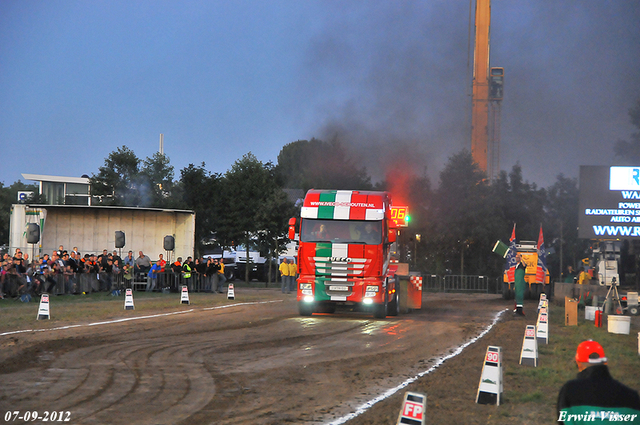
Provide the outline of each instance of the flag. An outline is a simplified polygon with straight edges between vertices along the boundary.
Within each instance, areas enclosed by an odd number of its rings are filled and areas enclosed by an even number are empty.
[[[547,268],[546,259],[546,251],[544,243],[543,236],[542,226],[541,226],[538,240],[537,249],[537,255],[538,257],[536,273],[536,282],[544,284],[546,273],[548,272]]]
[[[516,258],[516,243],[515,228],[516,226],[514,222],[514,225],[510,239],[509,251],[506,258],[507,260],[505,268],[507,273],[508,282],[515,282],[515,270],[517,265]]]

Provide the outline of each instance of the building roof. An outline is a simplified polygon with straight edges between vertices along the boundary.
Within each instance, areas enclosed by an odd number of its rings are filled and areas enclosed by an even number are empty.
[[[55,176],[43,175],[22,173],[23,178],[34,181],[45,182],[70,183],[89,184],[89,178],[85,177],[75,177]]]
[[[27,207],[31,208],[54,209],[92,209],[96,210],[105,209],[136,210],[141,211],[151,211],[173,213],[180,213],[195,214],[195,211],[191,210],[172,209],[160,208],[129,206],[89,205],[68,205],[70,204],[62,205],[36,204],[30,204],[26,203]]]

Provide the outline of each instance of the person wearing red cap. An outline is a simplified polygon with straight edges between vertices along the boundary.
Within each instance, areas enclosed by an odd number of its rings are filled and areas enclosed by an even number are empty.
[[[558,418],[558,423],[569,424],[619,422],[630,424],[640,424],[640,397],[636,391],[613,379],[609,372],[603,347],[596,341],[588,340],[578,344],[575,359],[579,372],[576,379],[571,380],[564,384],[560,391],[557,404]]]

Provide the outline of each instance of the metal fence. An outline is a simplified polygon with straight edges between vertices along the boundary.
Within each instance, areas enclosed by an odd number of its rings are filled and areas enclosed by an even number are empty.
[[[134,276],[126,276],[122,273],[95,273],[65,274],[21,276],[14,274],[5,274],[0,281],[0,292],[8,297],[17,297],[24,294],[38,295],[45,292],[54,295],[91,293],[92,292],[107,292],[129,288],[138,291],[177,292],[183,285],[187,286],[190,292],[211,292],[222,289],[218,275],[209,276],[196,273],[192,273],[190,278],[186,278],[181,274],[170,272],[156,273],[157,277],[153,279],[149,277],[144,273],[139,273]]]
[[[435,275],[427,275],[423,277],[423,290],[433,292],[468,292],[491,293],[498,293],[497,281],[486,276],[466,275],[447,275],[443,276]]]

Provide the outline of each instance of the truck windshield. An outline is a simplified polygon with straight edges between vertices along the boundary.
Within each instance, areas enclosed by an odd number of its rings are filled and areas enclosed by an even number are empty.
[[[322,242],[345,243],[358,243],[376,245],[382,243],[382,221],[348,220],[343,220],[303,219],[301,225],[301,242]]]

